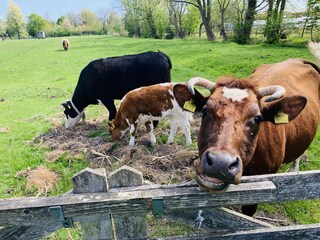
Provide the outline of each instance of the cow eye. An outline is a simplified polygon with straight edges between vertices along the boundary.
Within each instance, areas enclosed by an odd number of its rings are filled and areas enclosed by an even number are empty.
[[[254,122],[258,124],[260,124],[263,120],[263,119],[262,115],[258,115],[260,116],[256,116],[254,119]]]

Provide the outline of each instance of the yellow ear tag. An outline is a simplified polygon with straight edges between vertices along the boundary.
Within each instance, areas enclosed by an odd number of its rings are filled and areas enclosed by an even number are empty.
[[[114,121],[109,121],[108,124],[111,129],[114,129],[115,127],[114,123],[112,122]]]
[[[196,108],[196,105],[194,104],[192,99],[190,100],[185,102],[183,107],[184,109],[189,111],[191,112],[195,112]]]
[[[287,123],[289,122],[289,118],[288,115],[283,112],[279,112],[275,115],[274,120],[276,124]]]

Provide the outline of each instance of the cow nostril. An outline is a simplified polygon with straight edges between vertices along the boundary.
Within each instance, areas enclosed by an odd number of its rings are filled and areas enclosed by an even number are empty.
[[[232,170],[238,168],[240,164],[240,159],[237,157],[235,161],[229,166],[229,170]]]
[[[214,165],[213,164],[212,160],[210,156],[210,153],[208,153],[206,157],[207,164],[210,166]]]

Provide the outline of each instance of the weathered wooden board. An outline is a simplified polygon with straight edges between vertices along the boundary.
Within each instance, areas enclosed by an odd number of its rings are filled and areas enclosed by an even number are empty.
[[[10,223],[19,224],[34,224],[38,222],[48,222],[52,221],[48,208],[52,206],[61,206],[65,217],[71,217],[76,221],[85,221],[93,215],[104,214],[109,212],[116,213],[145,212],[150,210],[153,198],[163,197],[164,213],[176,210],[206,207],[216,207],[269,202],[320,198],[320,190],[319,186],[320,178],[320,171],[310,171],[308,172],[277,174],[258,176],[244,177],[244,182],[236,186],[231,184],[224,193],[218,194],[213,194],[200,190],[196,185],[188,186],[163,186],[159,187],[159,185],[146,187],[142,190],[138,188],[134,189],[123,189],[112,191],[107,193],[75,194],[61,196],[57,197],[41,198],[5,199],[0,200],[0,224],[6,224]],[[277,188],[269,181],[274,181]]]
[[[11,222],[17,224],[33,224],[37,222],[52,221],[50,213],[48,210],[50,206],[61,206],[65,217],[72,217],[74,221],[85,221],[86,216],[101,214],[108,212],[116,213],[145,212],[150,210],[152,199],[158,197],[163,197],[165,211],[170,211],[179,209],[192,207],[197,208],[201,207],[238,205],[244,203],[249,204],[259,202],[270,202],[274,201],[275,187],[271,181],[266,182],[246,183],[230,187],[225,193],[213,195],[207,192],[202,191],[197,187],[187,187],[155,189],[132,191],[111,192],[105,193],[77,194],[66,195],[58,197],[36,198],[6,199],[0,200],[0,224]]]
[[[251,176],[247,176],[242,178],[243,183],[266,181],[272,181],[277,188],[276,195],[276,201],[279,202],[296,200],[313,199],[319,198],[319,194],[320,172],[319,170],[312,170],[314,171],[291,172],[280,174],[272,174]]]
[[[3,240],[33,240],[40,239],[45,236],[46,236],[55,231],[63,227],[62,224],[58,223],[51,223],[49,224],[45,223],[40,224],[42,225],[28,226],[24,226],[10,225],[0,229],[0,239]]]
[[[320,224],[311,224],[309,225],[301,225],[285,227],[279,227],[250,230],[228,234],[214,235],[213,234],[185,236],[180,237],[176,237],[160,238],[166,240],[207,240],[211,239],[218,240],[269,240],[267,239],[274,240],[307,240],[320,239]]]
[[[274,227],[273,225],[266,223],[227,208],[212,208],[214,209],[206,208],[200,209],[190,209],[170,212],[164,216],[166,219],[170,219],[174,221],[180,222],[190,226],[198,229],[216,233],[226,232],[230,233],[230,231],[234,232],[236,231],[261,228],[269,228]]]

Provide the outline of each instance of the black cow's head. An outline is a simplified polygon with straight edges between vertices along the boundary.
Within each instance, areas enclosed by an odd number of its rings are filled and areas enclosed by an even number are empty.
[[[70,100],[67,100],[67,101],[61,104],[64,108],[64,113],[66,117],[65,123],[65,127],[68,128],[72,127],[76,124],[82,119],[85,120],[85,115],[84,111],[79,112],[78,110]]]

